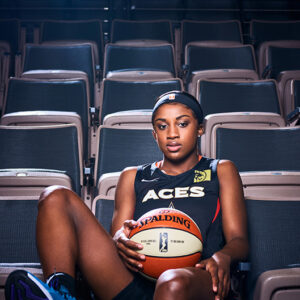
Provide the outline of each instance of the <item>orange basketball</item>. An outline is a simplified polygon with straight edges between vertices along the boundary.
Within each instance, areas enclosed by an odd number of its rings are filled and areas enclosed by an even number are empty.
[[[167,269],[179,268],[193,266],[198,262],[201,256],[203,242],[201,233],[196,223],[186,214],[178,210],[170,208],[160,208],[149,211],[137,220],[138,226],[131,231],[129,238],[134,241],[143,245],[143,249],[138,251],[146,256],[146,260],[142,262],[143,266],[142,274],[152,279],[156,279]]]

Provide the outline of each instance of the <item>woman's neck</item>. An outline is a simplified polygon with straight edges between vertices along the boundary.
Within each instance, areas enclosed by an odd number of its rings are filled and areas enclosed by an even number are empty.
[[[193,168],[200,160],[202,156],[197,153],[199,152],[195,153],[194,153],[187,158],[183,160],[177,162],[177,161],[170,160],[164,157],[164,159],[160,162],[159,162],[158,166],[161,171],[168,175],[178,175],[187,171]]]

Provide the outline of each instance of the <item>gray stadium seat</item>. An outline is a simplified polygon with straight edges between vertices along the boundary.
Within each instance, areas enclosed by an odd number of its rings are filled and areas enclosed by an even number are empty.
[[[127,45],[107,44],[105,48],[104,61],[104,73],[103,77],[108,78],[117,78],[136,79],[140,80],[145,79],[156,79],[158,80],[174,78],[176,77],[174,53],[174,48],[172,44],[147,45],[143,46],[139,45]]]
[[[275,80],[251,80],[245,81],[233,80],[208,80],[204,79],[198,81],[196,94],[202,108],[205,117],[207,114],[234,112],[269,112],[281,114],[282,112],[277,89],[277,84]]]
[[[188,43],[192,42],[209,41],[228,41],[235,42],[241,44],[243,43],[242,30],[240,21],[236,20],[216,21],[206,21],[186,20],[181,21],[181,48],[183,53],[185,48]]]
[[[224,142],[224,140],[219,138],[218,131],[224,129],[243,129],[276,128],[283,127],[286,125],[284,120],[282,116],[276,113],[256,112],[235,112],[231,113],[219,113],[207,115],[204,120],[204,133],[201,137],[201,153],[208,157],[212,157],[216,158],[218,154],[217,153],[220,141]],[[227,146],[231,147],[229,140]],[[218,157],[222,159],[222,156]]]
[[[9,273],[16,269],[26,269],[39,277],[43,280],[42,272],[36,246],[35,236],[36,228],[37,204],[40,194],[44,188],[50,185],[61,185],[72,189],[72,183],[70,177],[65,174],[65,172],[59,171],[40,169],[0,169],[0,253],[0,299],[4,299],[4,288],[5,282]]]
[[[48,80],[24,78],[11,78],[9,82],[6,97],[6,102],[1,121],[1,125],[21,124],[25,125],[25,117],[33,116],[26,121],[42,125],[60,123],[78,123],[82,129],[84,152],[85,161],[87,162],[89,157],[89,133],[90,119],[88,111],[89,107],[89,95],[85,81],[81,79],[56,79]],[[70,112],[76,113],[73,121]],[[27,111],[32,111],[31,115]]]
[[[162,155],[152,135],[152,130],[150,129],[125,128],[100,126],[98,130],[98,142],[99,140],[95,168],[95,186],[96,186],[101,176],[106,173],[122,171],[124,168],[152,162],[156,160],[162,160]]]
[[[242,172],[241,175],[245,195],[248,218],[249,241],[250,249],[249,253],[250,271],[247,277],[247,299],[251,300],[292,299],[298,299],[300,296],[300,260],[298,250],[300,246],[300,233],[298,224],[299,220],[300,202],[300,172]]]
[[[152,44],[155,43],[173,43],[173,39],[171,23],[169,20],[149,20],[143,21],[127,20],[115,19],[112,21],[111,34],[111,43],[126,43],[136,42]]]
[[[222,79],[228,78],[229,79],[234,79],[247,80],[251,79],[255,80],[258,79],[255,57],[253,47],[250,45],[237,45],[230,42],[217,43],[211,42],[200,42],[202,43],[193,42],[186,45],[185,52],[185,68],[187,69],[186,74],[186,87],[191,94],[195,95],[196,91],[196,85],[198,80],[203,78]]]
[[[299,155],[300,147],[300,127],[268,128],[244,128],[240,129],[236,128],[220,128],[216,129],[215,138],[214,153],[212,153],[212,157],[232,160],[236,165],[240,172],[249,171],[300,171],[300,165]]]
[[[158,96],[171,90],[183,90],[183,85],[181,79],[173,79],[157,81],[156,80],[148,81],[140,81],[134,80],[130,81],[126,80],[120,81],[121,80],[104,79],[102,84],[101,107],[101,118],[100,116],[101,123],[106,115],[120,111],[142,109],[152,109]]]
[[[0,138],[1,142],[0,153],[0,169],[4,169],[21,168],[26,169],[30,168],[39,169],[48,169],[66,172],[67,175],[71,178],[73,190],[79,195],[81,195],[81,188],[83,184],[83,167],[82,142],[75,126],[71,124],[69,125],[43,126],[0,126]]]
[[[42,22],[40,32],[40,43],[48,42],[52,41],[53,42],[61,41],[64,42],[68,41],[79,42],[91,42],[96,44],[94,55],[95,59],[95,63],[100,65],[101,69],[103,66],[103,34],[101,22],[98,20],[71,20],[66,21],[58,20],[47,20]]]
[[[25,49],[23,66],[22,71],[23,75],[35,71],[35,76],[42,79],[49,78],[78,78],[78,76],[83,77],[82,73],[86,74],[88,78],[90,98],[90,102],[91,106],[94,106],[96,94],[95,89],[96,78],[95,75],[95,64],[91,44],[87,43],[73,44],[68,44],[64,45],[60,43],[58,44],[50,43],[52,44],[35,45],[27,44]],[[62,75],[58,70],[63,70]],[[39,74],[40,70],[44,70]]]

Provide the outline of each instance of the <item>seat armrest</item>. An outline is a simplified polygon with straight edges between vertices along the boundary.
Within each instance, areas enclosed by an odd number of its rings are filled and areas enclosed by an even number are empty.
[[[297,107],[297,108],[288,114],[286,118],[287,118],[287,123],[291,125],[290,126],[300,125],[300,107]]]
[[[295,268],[289,268],[267,271],[261,274],[258,279],[256,285],[253,299],[259,300],[270,299],[274,292],[280,290],[286,290],[300,288],[300,266]]]

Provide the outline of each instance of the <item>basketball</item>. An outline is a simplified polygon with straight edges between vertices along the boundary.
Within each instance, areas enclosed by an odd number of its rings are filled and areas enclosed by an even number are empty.
[[[200,230],[195,222],[186,214],[178,210],[170,208],[160,208],[149,211],[137,220],[138,226],[131,231],[129,238],[134,241],[143,245],[143,249],[138,251],[146,256],[146,260],[142,262],[143,268],[141,274],[151,279],[156,279],[166,270],[170,269],[194,266],[199,260],[201,256],[203,239]]]

